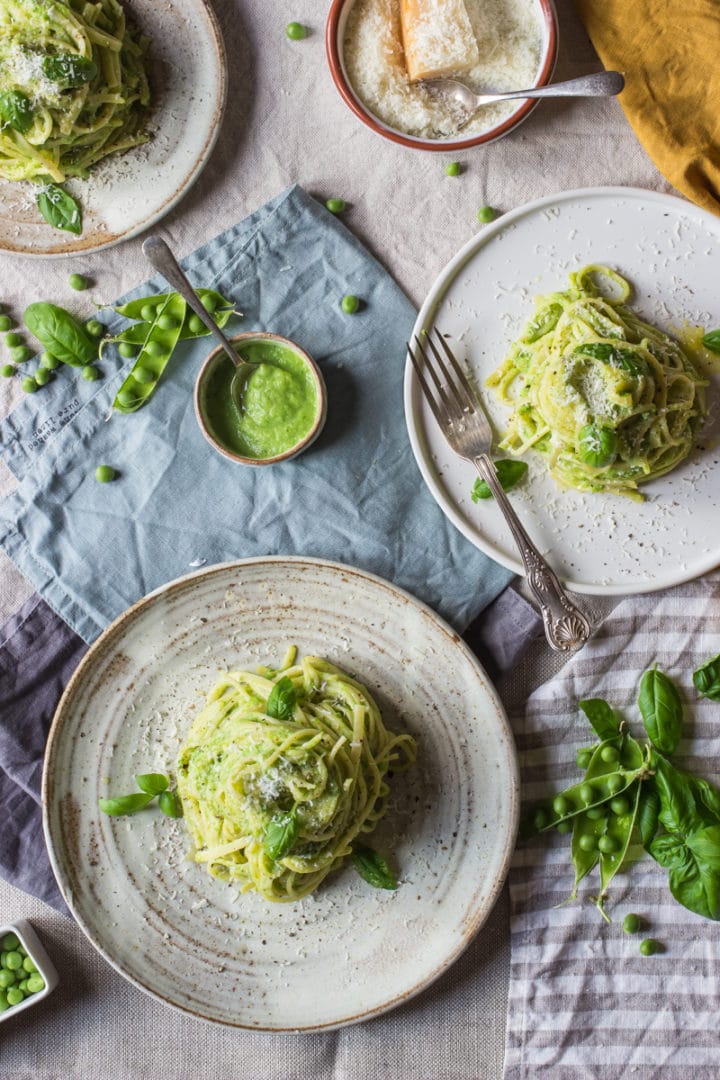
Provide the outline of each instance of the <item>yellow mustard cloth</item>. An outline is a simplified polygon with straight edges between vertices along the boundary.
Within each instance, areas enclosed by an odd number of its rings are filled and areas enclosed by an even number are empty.
[[[720,0],[574,0],[594,46],[605,67],[623,72],[627,83],[619,99],[637,137],[663,175],[692,201],[720,216]]]

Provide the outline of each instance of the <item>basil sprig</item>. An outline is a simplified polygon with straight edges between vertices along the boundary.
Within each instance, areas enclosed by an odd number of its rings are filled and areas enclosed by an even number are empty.
[[[107,815],[114,816],[130,815],[142,809],[152,801],[153,796],[145,793],[136,793],[118,797],[106,799],[100,797],[99,802],[100,810]]]
[[[385,860],[375,849],[362,845],[354,845],[352,852],[352,860],[355,868],[362,878],[372,886],[379,889],[393,890],[397,889],[397,879]]]
[[[682,704],[678,691],[671,679],[656,667],[645,672],[641,680],[638,704],[646,730],[653,744],[664,753],[670,754],[674,752],[680,740],[682,725]]]
[[[30,100],[22,91],[16,90],[0,91],[0,128],[9,127],[21,133],[25,133],[31,126],[33,121],[33,112]]]
[[[620,734],[620,723],[614,711],[606,701],[598,698],[581,700],[578,705],[585,715],[601,741],[617,738]]]
[[[714,701],[720,701],[720,653],[705,662],[693,673],[693,683],[695,688],[701,696],[708,698]]]
[[[508,491],[519,483],[527,473],[528,465],[523,461],[511,459],[498,459],[494,463],[500,484],[504,491]],[[492,491],[485,480],[477,478],[471,493],[471,500],[476,503],[481,499],[487,499],[492,498]]]
[[[276,815],[269,821],[264,830],[264,846],[267,853],[272,859],[277,861],[289,853],[294,845],[299,833],[299,823],[297,817],[297,808],[293,807],[290,812]]]
[[[121,816],[133,814],[146,807],[157,797],[160,810],[168,817],[178,818],[183,815],[182,801],[176,791],[169,788],[169,779],[165,774],[155,773],[145,773],[135,775],[135,780],[140,792],[108,799],[102,798],[98,799],[100,811],[110,816]]]
[[[36,197],[36,201],[39,212],[46,221],[55,228],[78,235],[82,234],[82,212],[78,201],[58,184],[50,183],[42,188]]]
[[[70,89],[79,87],[91,81],[97,74],[97,65],[92,59],[73,54],[45,56],[42,65],[43,71],[47,78],[57,83],[63,89]]]
[[[97,357],[98,344],[96,339],[92,338],[81,323],[70,313],[58,306],[47,302],[35,302],[26,307],[23,317],[26,327],[37,339],[46,351],[62,362],[75,367],[82,367],[92,363]]]
[[[710,331],[703,336],[702,343],[705,348],[712,352],[720,355],[720,329],[715,329],[717,330]]]
[[[268,698],[266,709],[267,715],[279,720],[292,720],[294,708],[297,698],[297,691],[291,679],[283,676],[274,686]]]
[[[647,374],[648,370],[646,361],[632,350],[604,342],[591,342],[577,346],[574,350],[574,355],[588,356],[615,367],[635,377]]]

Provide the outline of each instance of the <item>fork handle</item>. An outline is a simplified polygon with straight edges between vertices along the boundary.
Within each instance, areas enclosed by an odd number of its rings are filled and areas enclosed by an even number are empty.
[[[552,649],[559,652],[569,652],[580,648],[588,639],[591,633],[591,626],[585,615],[570,599],[553,571],[532,542],[517,516],[498,479],[496,470],[488,455],[483,454],[472,459],[481,477],[489,486],[511,530],[522,559],[528,584],[540,607],[547,640]]]

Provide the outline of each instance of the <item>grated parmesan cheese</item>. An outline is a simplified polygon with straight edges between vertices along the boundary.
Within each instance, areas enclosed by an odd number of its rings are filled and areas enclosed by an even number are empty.
[[[344,59],[347,76],[359,100],[376,118],[393,129],[421,138],[448,138],[456,135],[467,114],[444,95],[422,84],[412,84],[406,68],[401,37],[400,0],[357,0],[350,11],[344,39]],[[535,81],[540,64],[542,35],[537,0],[464,0],[477,45],[479,60],[461,79],[478,92],[513,90],[531,86]],[[483,107],[462,129],[463,137],[481,133],[499,124],[517,110],[519,103],[511,101]]]

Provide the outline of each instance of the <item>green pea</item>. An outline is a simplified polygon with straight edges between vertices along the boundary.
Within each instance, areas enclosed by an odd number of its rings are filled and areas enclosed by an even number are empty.
[[[27,979],[24,979],[16,984],[19,989],[23,991],[23,992],[27,997],[28,991],[28,983]]]
[[[618,775],[614,773],[609,775],[605,780],[605,786],[610,795],[616,794],[623,786],[623,779]]]
[[[201,302],[204,309],[210,313],[214,312],[218,306],[218,298],[211,294],[206,294],[201,298]]]
[[[26,955],[23,960],[23,967],[24,971],[31,974],[37,972],[37,968],[34,962],[30,956]]]
[[[16,363],[23,363],[29,359],[33,354],[31,349],[26,346],[19,346],[11,349],[10,351],[11,359]]]
[[[630,800],[623,796],[619,796],[612,799],[610,803],[610,808],[613,814],[617,816],[622,816],[627,815],[630,811]]]
[[[301,23],[293,21],[287,24],[286,29],[286,36],[291,40],[302,40],[308,36],[308,29]]]
[[[41,975],[33,973],[27,981],[27,986],[30,993],[37,993],[45,988],[45,983]]]
[[[549,823],[549,817],[546,811],[542,808],[537,810],[533,818],[533,826],[538,831],[544,828]]]
[[[96,319],[92,319],[85,324],[85,328],[92,337],[98,338],[102,337],[105,331],[105,328],[101,322]]]
[[[88,281],[84,276],[78,273],[74,273],[69,276],[68,281],[69,286],[74,290],[79,291],[84,291],[88,286]]]
[[[556,831],[561,834],[566,834],[572,831],[573,826],[571,821],[560,821],[556,827]]]
[[[491,207],[486,205],[480,208],[477,212],[478,221],[483,224],[492,222],[496,216],[495,210]]]
[[[593,468],[603,468],[612,464],[617,459],[618,442],[616,433],[610,428],[592,424],[582,428],[579,434],[578,445],[578,450],[581,460]]]
[[[596,792],[591,784],[582,784],[579,790],[579,794],[584,803],[589,804],[596,800]]]
[[[4,377],[9,377],[13,376],[16,372],[16,367],[12,364],[4,364],[0,369],[0,374]]]
[[[594,821],[599,820],[605,816],[605,809],[601,806],[596,806],[594,807],[590,807],[585,813],[587,818]]]
[[[564,795],[558,795],[553,799],[552,807],[555,814],[559,817],[564,816],[570,808],[569,800]]]
[[[44,368],[40,367],[35,371],[34,378],[38,386],[43,386],[47,384],[53,376],[52,373]]]
[[[95,478],[98,483],[107,483],[115,480],[117,473],[113,467],[108,465],[99,465],[95,471]]]
[[[118,351],[121,356],[125,358],[133,358],[137,355],[138,347],[130,342],[121,342],[118,346]]]
[[[617,839],[610,835],[602,835],[598,841],[598,847],[601,852],[605,854],[611,854],[617,852],[619,849],[620,845]]]
[[[328,210],[329,211],[334,214],[339,214],[345,211],[347,205],[345,199],[334,197],[326,200],[325,205]]]
[[[640,929],[641,923],[640,917],[634,913],[629,913],[623,921],[622,927],[624,932],[628,934],[634,934]]]
[[[88,381],[95,381],[101,377],[101,373],[94,365],[90,364],[91,365],[85,365],[81,370],[82,378]]]
[[[597,850],[598,842],[595,836],[587,833],[580,836],[578,840],[578,846],[584,851],[589,852]]]
[[[576,753],[576,762],[579,768],[586,770],[591,760],[593,751],[587,748],[583,748]]]
[[[10,317],[6,315],[0,315],[0,332],[5,332],[9,330],[13,327],[14,323]]]
[[[165,345],[158,341],[149,341],[145,347],[145,352],[152,357],[157,357],[164,356],[167,351]]]
[[[176,320],[171,315],[165,314],[158,317],[157,324],[159,328],[167,330],[175,328],[177,324]],[[206,306],[205,299],[203,301],[203,306]],[[208,310],[214,310],[214,306],[213,308],[208,308]]]
[[[359,298],[353,295],[345,295],[341,301],[341,307],[343,311],[348,314],[354,314],[359,310],[360,304]]]
[[[42,352],[40,359],[40,363],[43,368],[50,370],[54,370],[59,366],[60,362],[58,359],[48,352]]]
[[[23,344],[23,336],[19,333],[8,333],[5,338],[5,343],[9,349],[11,348],[19,346]]]
[[[662,946],[657,940],[650,938],[644,940],[640,943],[639,950],[643,956],[651,956],[661,951],[662,951]],[[8,991],[8,997],[10,992]]]
[[[445,172],[447,176],[452,177],[457,177],[461,172],[461,164],[458,162],[449,162],[445,167]]]
[[[15,949],[7,952],[4,965],[9,971],[16,971],[22,967],[23,957],[21,953]]]
[[[143,322],[153,322],[156,314],[157,306],[154,304],[144,304],[140,311],[140,316]]]
[[[191,333],[195,335],[199,334],[205,329],[204,324],[197,314],[192,314],[188,320],[188,328]]]
[[[11,986],[6,992],[6,998],[9,1005],[19,1005],[24,999],[25,995],[21,989],[16,986]]]
[[[142,385],[146,385],[152,383],[155,379],[153,372],[143,367],[138,367],[133,373],[135,380]]]
[[[600,754],[601,759],[606,763],[613,763],[619,760],[619,752],[614,746],[606,746],[601,749]]]
[[[129,389],[118,391],[117,400],[122,406],[129,407],[134,405],[137,400],[137,396],[135,392]]]
[[[14,984],[16,980],[16,976],[14,972],[4,968],[0,972],[0,989],[6,989]]]
[[[30,394],[36,392],[38,388],[38,384],[33,377],[26,377],[22,379],[21,386],[24,392]]]

